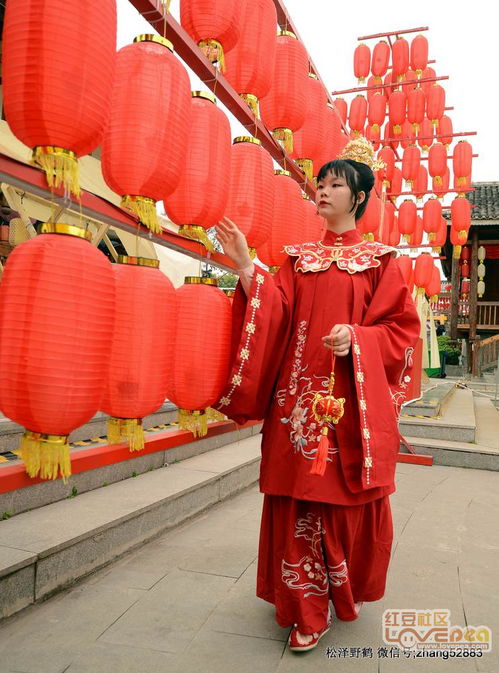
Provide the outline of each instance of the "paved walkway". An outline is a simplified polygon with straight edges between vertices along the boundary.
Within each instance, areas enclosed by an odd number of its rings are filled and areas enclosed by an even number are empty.
[[[451,609],[451,624],[486,625],[499,637],[499,587],[498,576],[499,526],[499,474],[494,472],[438,466],[428,467],[400,464],[397,473],[398,491],[391,498],[396,532],[386,597],[380,602],[365,604],[358,621],[347,623],[334,620],[333,627],[314,652],[296,655],[286,649],[287,631],[275,625],[272,607],[255,597],[256,556],[261,496],[255,486],[124,557],[65,592],[0,623],[0,673],[218,673],[319,673],[326,671],[384,673],[388,671],[438,671],[494,673],[499,670],[498,648],[478,659],[413,659],[382,657],[381,614],[387,608]]]

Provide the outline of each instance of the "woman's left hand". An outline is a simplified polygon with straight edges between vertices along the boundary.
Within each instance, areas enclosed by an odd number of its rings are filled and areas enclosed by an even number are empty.
[[[329,335],[322,337],[323,342],[326,347],[332,349],[335,356],[342,357],[349,354],[351,346],[351,331],[345,324],[336,324],[332,329]]]

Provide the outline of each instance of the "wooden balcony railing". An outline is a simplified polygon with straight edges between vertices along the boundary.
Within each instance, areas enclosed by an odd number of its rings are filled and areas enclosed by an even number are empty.
[[[483,340],[479,339],[475,340],[472,346],[472,376],[481,376],[484,371],[493,369],[498,364],[499,352],[499,335],[495,335]],[[494,303],[499,306],[499,301]]]
[[[499,302],[479,302],[477,304],[477,329],[486,330],[499,330]],[[459,299],[458,308],[458,327],[469,329],[470,318],[469,315],[469,299]],[[437,302],[431,304],[435,313],[445,315],[450,317],[450,298],[444,295],[439,298]]]

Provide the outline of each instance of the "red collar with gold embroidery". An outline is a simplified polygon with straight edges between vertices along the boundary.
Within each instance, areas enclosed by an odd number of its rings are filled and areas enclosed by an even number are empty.
[[[297,258],[294,270],[304,272],[318,272],[326,270],[335,262],[338,268],[351,274],[367,270],[369,268],[377,267],[381,264],[377,258],[386,254],[396,252],[395,248],[377,242],[361,241],[353,245],[342,245],[330,246],[326,245],[321,241],[316,242],[285,246],[284,251],[289,255]]]

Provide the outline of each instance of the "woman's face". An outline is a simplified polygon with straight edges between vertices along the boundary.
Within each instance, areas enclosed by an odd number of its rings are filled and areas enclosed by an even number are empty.
[[[336,176],[329,172],[322,180],[318,182],[316,194],[316,201],[319,215],[327,219],[336,218],[346,214],[350,214],[353,204],[353,196],[345,178]]]

